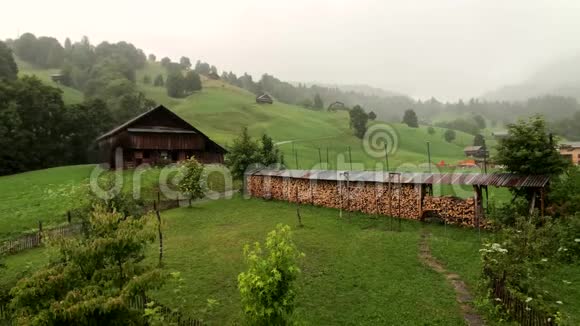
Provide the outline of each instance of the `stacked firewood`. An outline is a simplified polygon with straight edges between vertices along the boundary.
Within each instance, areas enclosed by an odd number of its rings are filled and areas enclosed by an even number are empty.
[[[334,208],[340,208],[350,211],[358,211],[370,214],[376,214],[413,219],[421,219],[426,211],[432,212],[450,224],[469,225],[473,226],[476,222],[475,217],[475,207],[473,198],[463,199],[452,197],[434,197],[425,195],[422,203],[420,202],[421,186],[412,184],[390,184],[386,183],[333,181],[261,176],[248,176],[247,181],[247,189],[250,195],[255,197],[288,201]]]
[[[476,224],[475,203],[473,198],[463,199],[450,196],[439,197],[425,196],[423,202],[423,211],[435,211],[439,217],[443,219],[449,224],[456,224],[464,226],[472,226]]]

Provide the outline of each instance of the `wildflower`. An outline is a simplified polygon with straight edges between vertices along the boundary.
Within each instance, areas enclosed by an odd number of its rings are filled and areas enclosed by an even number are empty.
[[[499,298],[495,298],[495,301],[501,302],[502,300]]]
[[[524,301],[527,303],[531,301],[533,300],[531,299],[533,298],[529,297]]]
[[[542,262],[546,262],[549,260],[546,258],[541,259]]]
[[[568,285],[572,283],[572,282],[565,280],[563,280],[563,283],[568,284]]]
[[[578,242],[580,243],[580,238],[577,238],[573,241]]]
[[[564,303],[561,301],[556,301],[557,304],[561,305]]]

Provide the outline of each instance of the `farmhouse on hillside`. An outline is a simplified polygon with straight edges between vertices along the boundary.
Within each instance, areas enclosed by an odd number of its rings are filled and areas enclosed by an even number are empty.
[[[346,107],[344,103],[339,101],[338,101],[331,103],[328,107],[328,111],[346,110]]]
[[[168,109],[161,105],[130,120],[97,138],[96,142],[99,148],[101,162],[107,162],[112,167],[117,167],[117,161],[124,168],[132,168],[144,163],[154,165],[181,161],[193,156],[203,164],[218,163],[223,163],[224,155],[227,151],[204,134]]]
[[[268,94],[264,93],[256,97],[256,103],[261,104],[273,104],[273,99]]]
[[[572,164],[576,165],[580,165],[580,142],[564,142],[560,144],[560,148],[559,149],[560,153],[565,159],[569,160]]]
[[[482,146],[468,146],[464,148],[464,153],[467,157],[482,158],[487,154],[486,149]]]

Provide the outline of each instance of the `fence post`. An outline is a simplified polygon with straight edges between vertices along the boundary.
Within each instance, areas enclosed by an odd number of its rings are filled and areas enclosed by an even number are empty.
[[[67,219],[69,224],[71,224],[71,220],[72,220],[70,211],[67,211]]]
[[[40,244],[42,240],[42,222],[40,219],[38,222],[38,243]]]

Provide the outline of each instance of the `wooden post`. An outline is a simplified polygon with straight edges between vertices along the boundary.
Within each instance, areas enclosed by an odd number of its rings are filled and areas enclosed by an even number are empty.
[[[69,224],[71,224],[71,220],[72,220],[71,216],[71,212],[69,211],[67,211],[67,220]]]
[[[158,222],[158,226],[159,244],[159,266],[162,266],[163,252],[163,237],[161,225],[161,218],[158,205],[157,205],[155,201],[154,202],[154,210],[155,210]]]
[[[422,184],[417,184],[416,187],[419,193],[418,204],[418,209],[419,215],[418,219],[422,219],[421,218],[423,214],[423,205],[424,189],[424,185]]]
[[[296,195],[296,205],[297,203],[296,209],[298,221],[299,223],[299,227],[301,227],[303,226],[300,213],[300,205],[298,195],[298,187],[297,185],[295,193]]]
[[[42,226],[42,222],[40,219],[38,222],[38,243],[40,244],[42,241],[42,230],[43,232]]]

